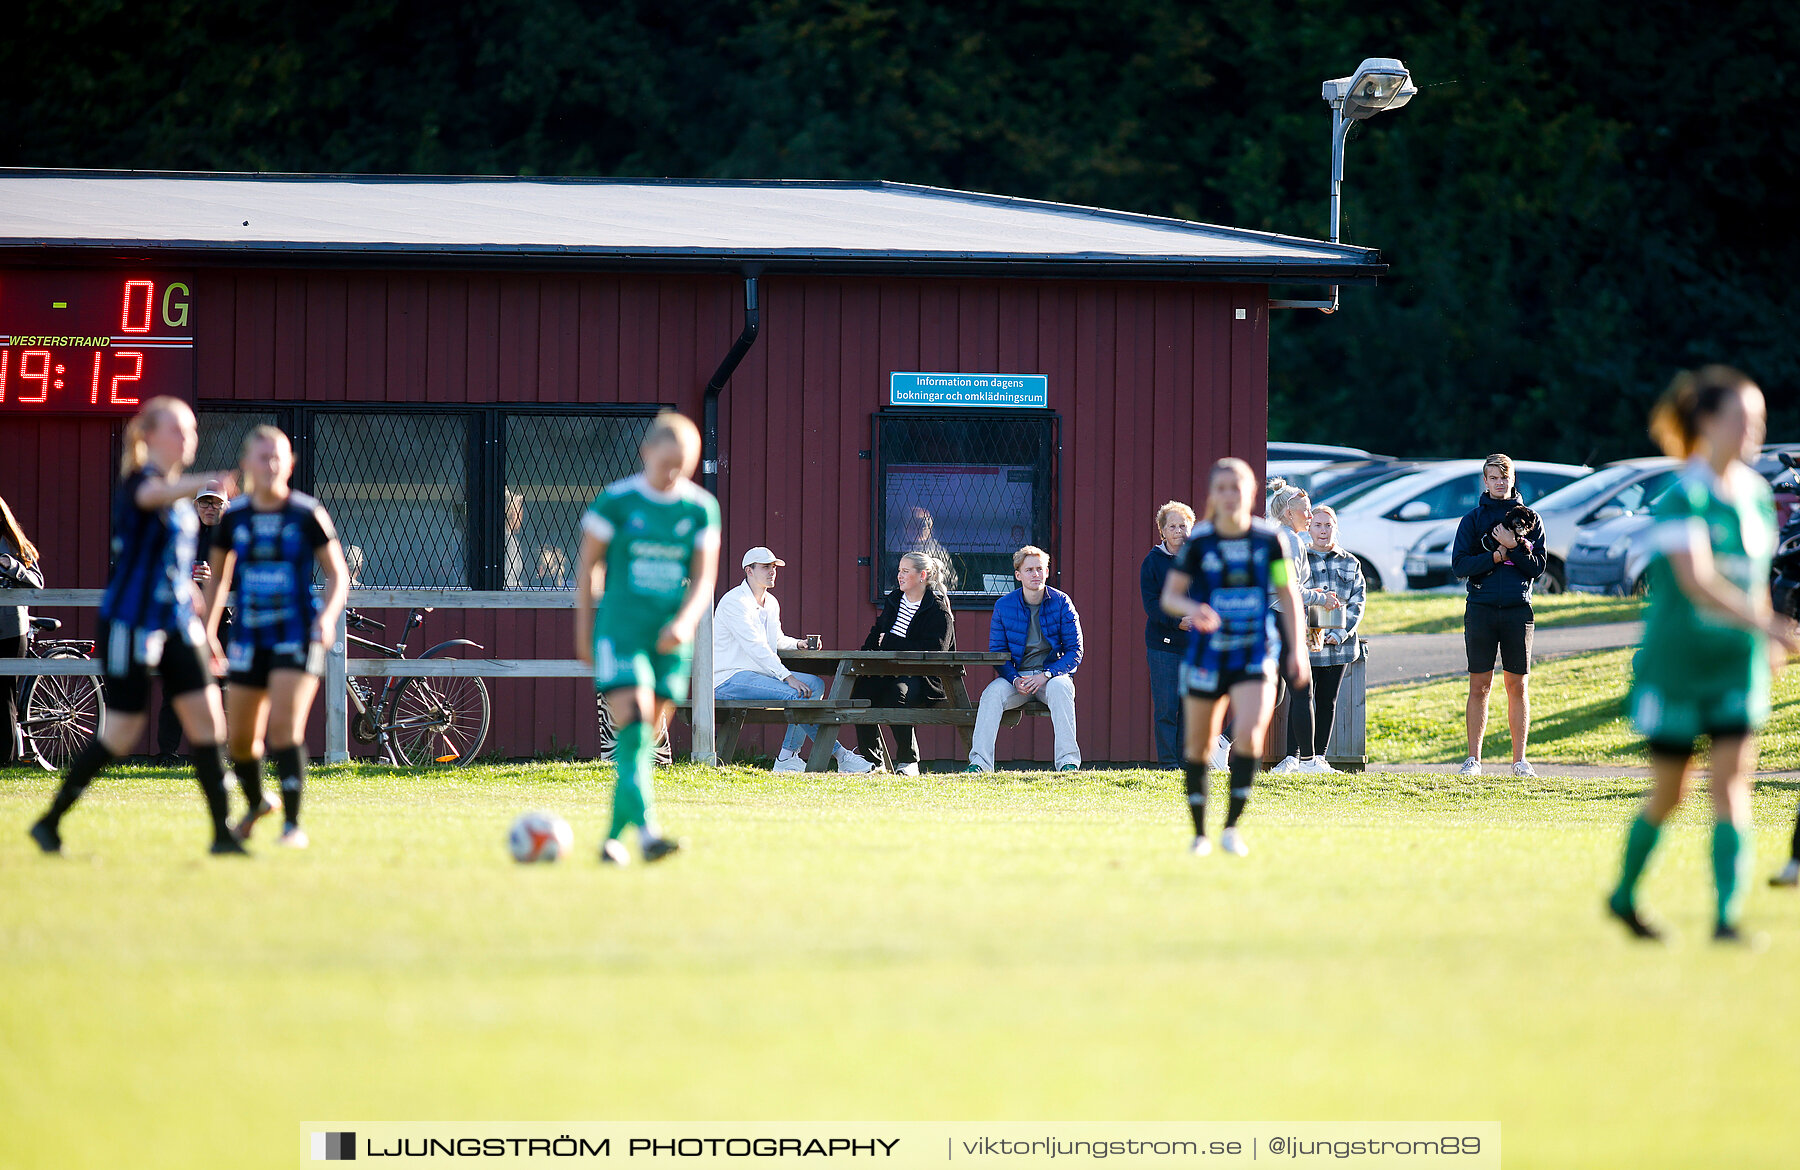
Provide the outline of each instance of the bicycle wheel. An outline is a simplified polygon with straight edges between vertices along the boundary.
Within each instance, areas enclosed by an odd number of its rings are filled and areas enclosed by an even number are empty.
[[[394,690],[383,715],[383,729],[388,734],[393,762],[404,767],[437,764],[467,765],[473,762],[488,733],[491,709],[487,688],[480,677],[409,678]]]
[[[78,675],[43,675],[32,678],[19,699],[20,724],[26,747],[46,771],[59,772],[99,733],[105,714],[103,692],[98,678]],[[72,651],[54,651],[45,657],[52,659],[85,659],[85,655]]]

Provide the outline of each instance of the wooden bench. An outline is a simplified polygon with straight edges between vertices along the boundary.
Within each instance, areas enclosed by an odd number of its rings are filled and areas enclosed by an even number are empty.
[[[836,724],[852,721],[838,717],[853,711],[868,709],[872,705],[868,699],[850,699],[736,700],[713,700],[716,719],[716,751],[721,762],[729,762],[733,757],[744,724],[790,724],[827,723]],[[676,704],[677,713],[691,720],[692,700],[685,700]]]

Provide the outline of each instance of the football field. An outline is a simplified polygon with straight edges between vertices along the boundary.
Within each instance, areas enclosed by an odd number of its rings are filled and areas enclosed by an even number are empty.
[[[191,775],[137,767],[103,777],[64,826],[68,857],[40,858],[23,833],[53,784],[43,772],[0,772],[0,1166],[290,1167],[301,1120],[1499,1120],[1506,1166],[1776,1166],[1790,1163],[1800,1034],[1800,897],[1763,884],[1785,853],[1796,785],[1766,780],[1756,792],[1757,862],[1745,922],[1768,936],[1764,953],[1711,946],[1705,809],[1685,806],[1651,867],[1643,898],[1679,935],[1676,947],[1632,945],[1599,912],[1641,781],[1420,775],[1264,777],[1245,822],[1251,856],[1192,858],[1179,776],[1161,771],[816,778],[684,767],[658,774],[664,820],[692,849],[658,866],[603,870],[592,857],[610,799],[610,767],[537,763],[408,774],[373,768],[314,768],[309,791],[310,851],[277,852],[265,825],[251,861],[206,857],[203,809]],[[534,806],[558,810],[575,825],[578,856],[556,865],[517,867],[503,846],[511,817]]]

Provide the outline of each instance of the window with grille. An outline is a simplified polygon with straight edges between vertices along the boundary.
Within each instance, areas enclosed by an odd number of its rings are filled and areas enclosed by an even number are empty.
[[[579,542],[581,513],[604,486],[640,470],[639,449],[651,417],[645,414],[636,416],[580,416],[550,415],[508,416],[504,421],[504,485],[501,504],[500,575],[502,588],[569,589],[573,584]]]
[[[604,485],[638,471],[641,439],[660,406],[652,404],[568,409],[507,406],[348,408],[281,402],[258,407],[206,406],[199,409],[198,469],[236,468],[242,438],[256,424],[280,426],[295,442],[294,488],[317,496],[334,518],[355,585],[386,588],[563,589],[572,587],[581,512]]]
[[[362,565],[359,584],[395,587],[469,587],[471,574],[470,549],[469,415],[447,413],[319,412],[312,417],[312,492],[332,515],[348,563]]]
[[[877,599],[892,588],[901,555],[916,551],[928,553],[945,568],[945,581],[954,606],[985,607],[1015,587],[1011,557],[1020,546],[1035,545],[1050,553],[1053,574],[1057,565],[1055,484],[1058,416],[1041,411],[888,411],[876,415],[875,534],[873,596]]]

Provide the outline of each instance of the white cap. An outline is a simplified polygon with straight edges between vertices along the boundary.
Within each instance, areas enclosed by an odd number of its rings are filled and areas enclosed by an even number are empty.
[[[764,546],[757,546],[748,550],[743,556],[742,567],[747,568],[755,564],[773,564],[779,567],[785,567],[785,562],[777,558],[770,548]]]

